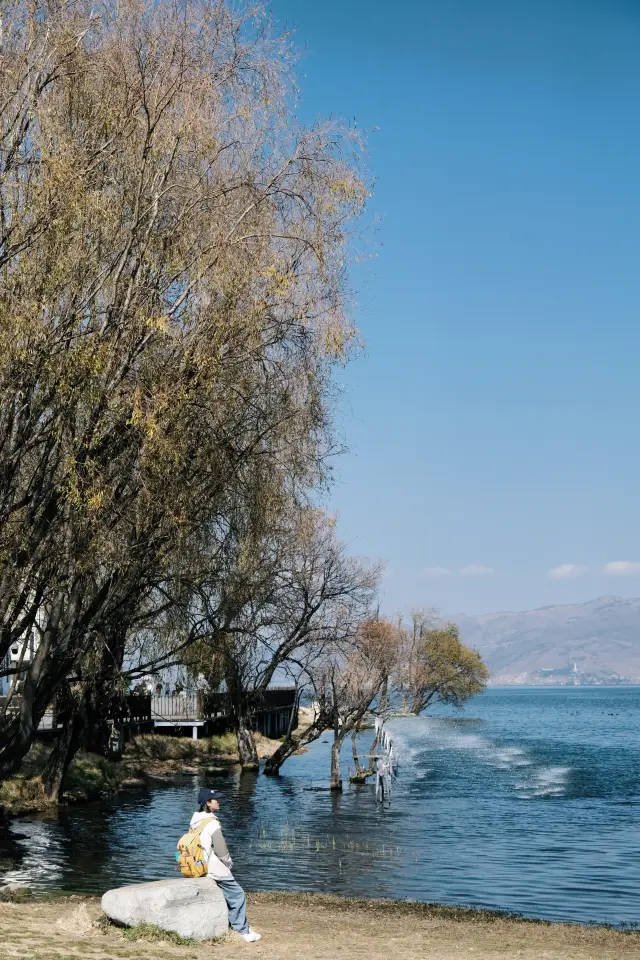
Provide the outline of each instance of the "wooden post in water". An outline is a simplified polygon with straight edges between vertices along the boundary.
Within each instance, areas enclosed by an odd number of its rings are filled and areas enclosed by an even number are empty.
[[[394,774],[394,769],[397,762],[395,756],[395,751],[392,737],[381,723],[380,727],[376,726],[376,732],[381,731],[380,740],[383,753],[377,758],[376,769],[376,800],[382,803],[386,800],[390,802],[392,781]]]

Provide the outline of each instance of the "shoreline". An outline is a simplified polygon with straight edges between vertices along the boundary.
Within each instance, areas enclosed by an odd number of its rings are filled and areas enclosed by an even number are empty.
[[[622,930],[596,924],[560,923],[464,907],[411,901],[350,898],[327,894],[271,892],[248,893],[248,909],[251,922],[265,937],[253,951],[265,960],[298,960],[302,942],[306,960],[348,960],[455,960],[471,954],[475,960],[516,957],[531,960],[623,960],[640,957],[640,932]],[[247,948],[234,934],[214,943],[179,942],[155,930],[124,931],[103,921],[98,898],[80,895],[48,894],[43,897],[23,895],[0,901],[0,956],[20,960],[59,957],[92,960],[125,960],[134,954],[142,960],[245,956]]]
[[[369,896],[351,896],[344,894],[330,894],[306,890],[253,890],[245,888],[248,903],[267,905],[278,905],[313,906],[337,912],[350,912],[354,910],[377,910],[387,914],[434,918],[479,923],[509,922],[515,924],[529,924],[555,928],[563,927],[610,931],[637,938],[640,948],[640,916],[636,925],[614,924],[598,921],[580,921],[548,919],[503,910],[433,901]],[[0,884],[0,904],[27,905],[47,904],[52,905],[63,905],[74,903],[100,904],[101,895],[90,891],[41,888],[34,888],[25,883]]]
[[[36,813],[112,797],[131,791],[149,789],[187,775],[202,773],[214,776],[231,772],[241,767],[236,745],[235,735],[226,734],[195,741],[189,739],[152,734],[140,737],[131,743],[120,760],[109,760],[96,754],[80,753],[70,768],[69,785],[60,801],[45,796],[41,775],[48,752],[39,745],[27,758],[22,771],[6,781],[0,782],[0,824]],[[258,758],[263,761],[274,752],[281,742],[257,735]]]
[[[0,824],[44,810],[52,811],[60,807],[112,797],[124,792],[146,789],[164,783],[169,783],[182,775],[204,773],[215,776],[241,768],[235,732],[229,732],[196,740],[190,738],[152,733],[140,735],[127,744],[121,759],[108,759],[96,754],[80,752],[71,764],[68,785],[60,801],[46,797],[41,777],[50,748],[36,741],[25,758],[20,771],[12,777],[0,783]],[[259,761],[267,760],[282,743],[256,733],[255,740]],[[313,720],[313,710],[300,706],[298,734]],[[307,753],[307,747],[301,747],[295,754]]]

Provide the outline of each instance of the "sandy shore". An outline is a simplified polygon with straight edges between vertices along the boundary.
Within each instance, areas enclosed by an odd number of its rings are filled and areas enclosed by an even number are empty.
[[[262,942],[248,946],[233,935],[223,942],[198,945],[173,943],[169,940],[133,939],[118,929],[100,922],[99,900],[77,897],[54,901],[29,901],[22,903],[0,903],[0,957],[22,960],[205,960],[212,957],[227,960],[253,955],[261,960],[489,960],[625,960],[640,957],[640,934],[612,931],[605,928],[517,921],[450,908],[375,901],[355,901],[334,897],[298,894],[254,894],[249,897],[250,923],[263,934]]]

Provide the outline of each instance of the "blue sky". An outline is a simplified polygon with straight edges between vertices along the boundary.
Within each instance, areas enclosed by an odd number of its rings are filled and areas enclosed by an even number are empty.
[[[640,4],[635,0],[410,0],[393,4],[364,0],[273,0],[273,12],[280,23],[296,27],[298,44],[305,47],[300,69],[303,116],[338,114],[371,130],[369,162],[377,184],[371,210],[380,215],[373,260],[353,274],[366,353],[341,376],[345,391],[339,424],[351,451],[337,462],[332,506],[340,512],[341,531],[354,552],[382,558],[390,565],[383,592],[386,610],[425,604],[468,613],[584,601],[600,594],[640,596],[639,418],[640,300]]]

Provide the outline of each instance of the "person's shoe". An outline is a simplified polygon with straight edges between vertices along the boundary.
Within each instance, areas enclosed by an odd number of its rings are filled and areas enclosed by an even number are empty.
[[[255,942],[261,940],[262,938],[261,934],[258,933],[250,928],[248,932],[240,935],[243,940],[248,943]]]

